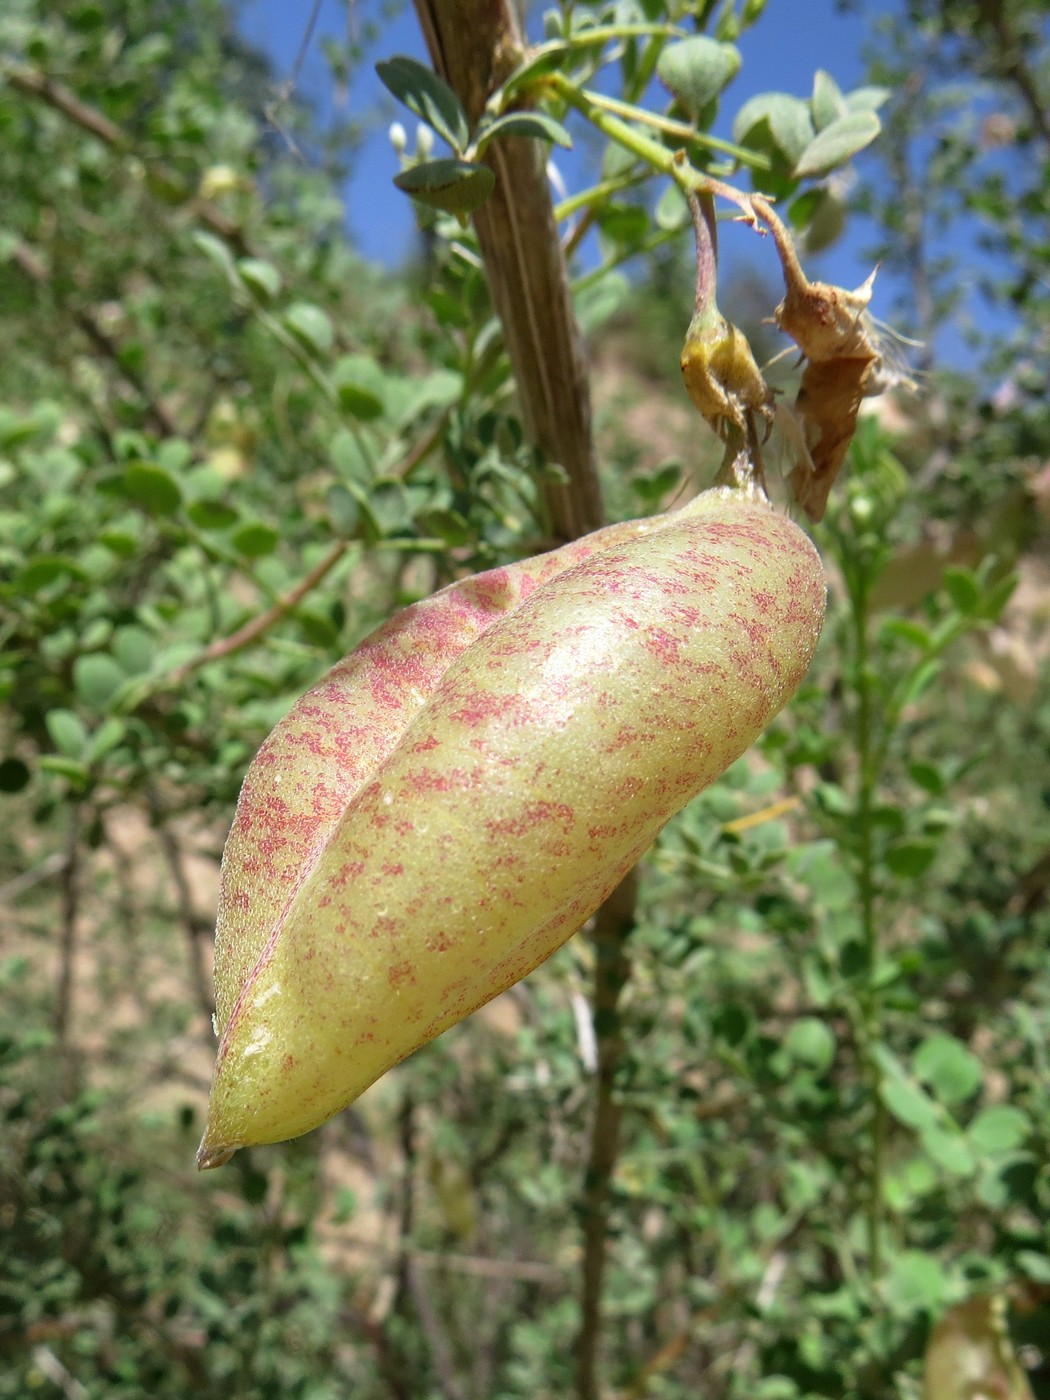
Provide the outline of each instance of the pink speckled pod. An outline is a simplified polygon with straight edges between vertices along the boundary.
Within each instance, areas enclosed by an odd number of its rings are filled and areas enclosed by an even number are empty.
[[[667,820],[738,757],[793,694],[809,666],[824,615],[823,567],[806,535],[760,500],[720,487],[673,514],[609,527],[552,553],[464,580],[405,610],[380,627],[305,696],[267,739],[246,777],[224,858],[216,953],[218,1059],[199,1165],[216,1166],[240,1147],[291,1138],[327,1121],[393,1065],[527,974],[579,928],[645,850]]]

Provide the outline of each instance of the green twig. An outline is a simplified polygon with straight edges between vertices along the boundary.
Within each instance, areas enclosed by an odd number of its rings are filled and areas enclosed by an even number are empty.
[[[730,156],[738,162],[755,169],[766,170],[771,169],[771,161],[763,154],[711,135],[688,124],[625,101],[597,93],[589,89],[580,89],[582,96],[596,107],[624,118],[628,121],[650,126],[685,143],[699,145]]]
[[[732,186],[703,173],[691,166],[680,151],[673,151],[594,102],[592,96],[562,74],[555,72],[544,76],[544,85],[610,138],[660,172],[675,180],[684,190],[720,196],[736,204],[752,222],[755,216],[748,196]]]
[[[559,223],[582,209],[603,201],[607,196],[638,185],[645,177],[643,173],[633,172],[605,180],[562,201],[554,207],[555,218]]]

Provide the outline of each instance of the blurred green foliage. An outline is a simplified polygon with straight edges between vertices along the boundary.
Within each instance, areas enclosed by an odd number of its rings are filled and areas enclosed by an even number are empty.
[[[0,17],[0,288],[5,340],[0,369],[0,873],[5,925],[0,1002],[0,1397],[217,1395],[499,1400],[571,1394],[578,1320],[579,1199],[594,1092],[590,945],[578,938],[514,992],[420,1053],[319,1134],[191,1176],[211,1053],[207,959],[218,855],[245,765],[268,729],[309,683],[391,610],[455,576],[545,546],[544,484],[560,471],[527,445],[473,237],[438,209],[420,213],[430,253],[411,273],[382,276],[347,246],[335,183],[355,132],[323,137],[292,99],[268,122],[273,82],[216,0],[14,0]],[[865,419],[819,540],[831,577],[831,610],[818,662],[793,707],[755,749],[669,826],[647,860],[623,1021],[623,1143],[614,1173],[603,1348],[609,1391],[625,1397],[918,1397],[930,1327],[945,1309],[985,1293],[1011,1301],[1013,1334],[1037,1397],[1050,1396],[1050,988],[1046,956],[1050,877],[1050,694],[1045,675],[1048,412],[1038,303],[991,286],[1027,309],[990,377],[934,374],[893,435]],[[656,197],[627,152],[609,144],[570,240],[598,227],[603,267],[578,274],[579,315],[590,330],[618,311],[614,351],[598,367],[620,389],[599,413],[609,509],[620,517],[669,506],[706,449],[677,399],[630,375],[633,315],[640,304],[652,326],[643,358],[674,364],[689,312],[665,251],[684,240],[682,201]],[[819,162],[853,152],[868,100],[803,74],[729,125],[752,154],[755,185],[783,196],[803,236],[838,193]],[[625,100],[640,101],[655,70],[674,88],[667,118],[710,128],[732,89],[734,42],[762,7],[692,6],[707,41],[681,51],[640,31],[621,41],[616,69]],[[939,6],[915,6],[928,54],[963,64],[929,197],[957,197],[981,78],[1017,123],[1003,159],[1050,153],[1017,80],[947,34]],[[658,4],[557,11],[547,36],[560,53],[591,53],[573,25],[688,18]],[[994,203],[986,166],[980,209],[1035,287],[1046,245],[1015,238],[1016,192]],[[894,88],[882,150],[897,158],[916,134],[911,92],[887,59],[872,81]],[[1034,5],[997,7],[1032,50]],[[472,161],[478,150],[448,105],[438,119]],[[886,204],[887,253],[912,246]],[[692,156],[714,170],[730,159],[700,142]],[[633,292],[618,268],[649,257]],[[362,59],[353,47],[332,56],[342,74]]]

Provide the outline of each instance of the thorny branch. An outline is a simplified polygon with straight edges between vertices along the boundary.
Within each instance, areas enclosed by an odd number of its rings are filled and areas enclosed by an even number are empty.
[[[1050,145],[1050,119],[1032,71],[1026,61],[1022,43],[1010,23],[1003,0],[979,0],[979,20],[992,31],[995,40],[989,47],[993,68],[1002,78],[1012,83],[1021,97],[1032,125],[1044,142]]]
[[[223,659],[249,647],[259,640],[277,623],[292,612],[328,575],[348,552],[351,541],[341,540],[295,585],[264,611],[248,621],[228,636],[216,639],[200,652],[186,660],[165,679],[169,687],[178,687],[192,674],[209,663]],[[442,436],[448,417],[442,414],[388,475],[403,478],[408,477],[437,444]]]
[[[200,919],[194,907],[193,899],[180,848],[168,825],[168,817],[157,791],[152,784],[146,783],[145,792],[153,826],[156,832],[174,887],[179,918],[185,934],[190,973],[198,1006],[204,1018],[204,1028],[207,1041],[211,1045],[211,1026],[214,1004],[208,981],[201,945],[201,936],[211,932],[211,922]]]
[[[183,663],[168,676],[167,683],[173,687],[179,686],[193,673],[209,663],[223,659],[247,648],[257,641],[278,622],[294,610],[302,600],[317,587],[346,554],[350,541],[341,540],[291,589],[283,595],[269,608],[252,618],[230,635],[216,639],[200,652]]]
[[[76,956],[80,890],[80,841],[83,818],[82,805],[76,801],[69,805],[69,820],[65,857],[60,873],[61,918],[59,947],[60,953],[59,973],[55,1004],[53,1024],[56,1039],[60,1047],[67,1048],[71,1020],[74,968]]]
[[[90,310],[65,304],[62,308],[90,343],[104,359],[113,365],[117,372],[143,402],[147,420],[152,428],[167,436],[178,436],[180,429],[164,404],[150,389],[141,375],[121,355],[120,347]],[[12,260],[26,276],[38,286],[54,287],[52,275],[39,255],[24,242],[20,241],[14,245]]]
[[[1,70],[13,87],[27,95],[37,98],[118,153],[128,155],[136,154],[132,143],[125,133],[102,113],[84,103],[68,88],[44,74],[24,65],[8,62],[3,65]],[[192,199],[192,208],[198,218],[242,256],[250,255],[252,251],[243,231],[236,222],[210,201],[197,196]],[[150,161],[149,168],[157,181],[177,190],[182,187],[181,177],[160,162]]]
[[[399,1133],[402,1151],[403,1173],[399,1228],[400,1256],[398,1266],[398,1297],[402,1304],[406,1297],[411,1299],[430,1349],[432,1361],[446,1400],[465,1400],[457,1381],[454,1362],[446,1333],[435,1311],[425,1282],[410,1247],[415,1221],[415,1174],[416,1160],[415,1103],[410,1094],[406,1094],[399,1120]]]

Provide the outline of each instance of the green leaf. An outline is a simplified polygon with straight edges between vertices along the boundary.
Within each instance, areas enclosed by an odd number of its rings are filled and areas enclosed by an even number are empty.
[[[231,537],[231,543],[238,553],[247,558],[261,558],[273,553],[279,541],[278,531],[262,522],[255,521],[245,523],[236,530]]]
[[[888,1204],[896,1211],[908,1211],[917,1199],[929,1195],[937,1189],[940,1177],[935,1165],[924,1152],[914,1156],[901,1164],[896,1171],[891,1172],[884,1178],[883,1193]]]
[[[339,630],[330,618],[320,613],[300,609],[297,613],[297,619],[303,634],[307,641],[316,646],[326,648],[333,646],[339,640]]]
[[[908,772],[914,782],[925,791],[935,797],[943,795],[946,790],[946,781],[939,769],[931,763],[917,761],[908,765]]]
[[[667,464],[651,475],[632,478],[631,487],[642,501],[648,504],[656,503],[677,486],[681,479],[682,471],[680,464],[672,462]]]
[[[376,64],[376,73],[386,88],[399,100],[443,137],[458,152],[465,149],[469,141],[469,129],[466,114],[458,98],[451,87],[426,66],[407,56],[399,55]]]
[[[887,866],[894,875],[903,878],[918,878],[927,872],[936,857],[937,847],[933,842],[916,840],[905,840],[892,844],[886,852],[885,858]]]
[[[986,593],[981,601],[980,615],[983,619],[991,621],[997,620],[1016,589],[1019,579],[1017,574],[1010,574],[998,580]]]
[[[733,123],[732,133],[734,142],[744,146],[764,145],[759,128],[765,123],[772,142],[790,164],[794,165],[814,140],[814,130],[808,104],[786,93],[771,92],[757,95],[744,104]]]
[[[490,195],[495,185],[495,176],[488,166],[456,159],[444,159],[421,163],[411,167],[395,177],[394,184],[403,191],[424,204],[460,216],[466,216],[481,206]]]
[[[83,754],[88,742],[88,731],[78,715],[67,709],[53,709],[46,714],[45,721],[48,732],[59,753],[68,759],[77,759]]]
[[[87,706],[98,711],[103,711],[126,680],[126,673],[110,655],[97,653],[78,657],[73,666],[73,680],[77,695]]]
[[[155,456],[157,464],[177,476],[189,467],[193,459],[194,451],[192,444],[181,438],[168,438],[158,444]]]
[[[17,587],[22,594],[34,594],[61,578],[71,576],[83,578],[87,576],[84,571],[75,561],[62,556],[50,554],[40,554],[30,558],[17,577]]]
[[[928,650],[931,642],[931,635],[929,630],[922,625],[902,617],[892,617],[887,619],[881,624],[880,631],[884,638],[902,640],[924,651]]]
[[[901,709],[917,702],[941,672],[942,664],[938,659],[932,658],[918,667],[904,682],[898,698],[898,703]]]
[[[892,1310],[899,1315],[907,1317],[918,1311],[936,1311],[944,1302],[949,1292],[949,1282],[942,1266],[933,1254],[909,1249],[894,1259],[883,1284],[884,1295]]]
[[[803,234],[803,245],[807,253],[812,254],[824,250],[837,240],[845,227],[846,205],[839,192],[830,188],[816,188],[807,191],[789,206],[788,214],[793,226]]]
[[[446,369],[438,369],[421,377],[414,377],[410,382],[411,393],[401,409],[398,423],[400,427],[407,427],[422,413],[433,408],[445,408],[456,402],[463,395],[464,381],[462,374]],[[480,335],[475,344],[475,354],[481,355]]]
[[[432,508],[420,512],[416,518],[417,527],[425,534],[442,539],[450,548],[469,544],[473,534],[466,520],[458,511],[446,508]]]
[[[603,208],[596,218],[603,237],[624,248],[639,247],[648,234],[650,226],[649,216],[646,210],[638,206],[619,203],[610,203]]]
[[[479,155],[496,137],[515,136],[545,140],[567,149],[572,149],[572,139],[562,124],[543,112],[513,112],[497,118],[479,131],[477,147]]]
[[[892,96],[892,89],[880,86],[863,86],[845,95],[845,102],[849,112],[856,112],[875,111],[883,106]]]
[[[897,1121],[919,1132],[936,1131],[941,1121],[938,1107],[919,1085],[906,1075],[895,1056],[885,1046],[877,1045],[873,1051],[882,1071],[880,1086],[880,1096],[888,1110]]]
[[[138,537],[126,531],[115,529],[107,529],[99,532],[97,537],[100,544],[120,558],[130,558],[138,553],[139,546]]]
[[[334,341],[334,333],[331,320],[321,308],[313,304],[300,302],[289,307],[283,317],[284,324],[294,337],[310,352],[320,357],[327,355],[331,351]]]
[[[949,1104],[963,1101],[976,1092],[982,1082],[982,1066],[976,1056],[957,1038],[939,1031],[927,1037],[914,1054],[912,1062],[914,1072],[920,1080],[930,1085],[942,1103]]]
[[[668,231],[683,228],[689,219],[689,213],[686,201],[679,187],[672,182],[664,189],[657,202],[654,212],[654,221],[659,229]]]
[[[208,531],[226,530],[239,519],[238,513],[235,509],[221,502],[206,500],[198,500],[190,504],[187,509],[188,518],[200,529]]]
[[[471,324],[471,313],[462,300],[448,292],[439,288],[430,290],[426,295],[426,302],[432,309],[437,319],[441,324],[464,328]]]
[[[361,356],[345,356],[337,362],[333,369],[332,380],[336,387],[340,405],[344,411],[361,421],[371,421],[383,415],[385,406],[383,399],[372,386],[362,382],[359,371]],[[366,370],[375,370],[375,366],[366,363]],[[374,372],[368,376],[375,381]]]
[[[814,75],[813,90],[811,100],[811,108],[814,125],[818,132],[829,126],[848,111],[846,102],[838,85],[829,73],[822,69],[817,69]]]
[[[966,617],[976,613],[981,603],[981,590],[977,580],[972,571],[964,568],[950,567],[945,570],[944,579],[944,586],[957,610]]]
[[[126,675],[137,675],[146,673],[151,669],[155,653],[154,636],[144,628],[134,625],[118,627],[114,634],[111,647],[113,654]]]
[[[124,720],[115,716],[108,716],[91,736],[87,752],[88,760],[95,762],[117,747],[126,736],[127,726]]]
[[[224,241],[215,235],[199,229],[192,234],[192,242],[211,262],[231,280],[237,280],[237,271],[233,256]]]
[[[123,495],[155,516],[171,515],[177,511],[182,501],[182,492],[176,479],[161,467],[143,461],[132,461],[124,467],[121,482]]]
[[[0,410],[0,450],[8,452],[32,440],[40,431],[40,425],[35,419],[19,415],[6,408]]]
[[[543,44],[531,51],[529,56],[505,81],[501,90],[505,98],[512,96],[521,89],[533,86],[536,79],[558,68],[562,63],[568,50],[568,44],[554,42]],[[559,25],[560,17],[556,11],[548,10],[544,15],[544,24],[548,40],[561,35],[560,26],[551,32],[549,28],[550,24]]]
[[[785,1048],[794,1059],[810,1067],[820,1074],[825,1073],[834,1062],[837,1046],[835,1035],[824,1021],[816,1017],[802,1017],[793,1023],[784,1042]]]
[[[350,537],[356,532],[360,519],[360,506],[353,494],[343,485],[336,483],[328,488],[326,499],[330,519],[337,536]]]
[[[987,1108],[978,1113],[968,1126],[967,1135],[973,1149],[982,1155],[994,1155],[1011,1152],[1022,1146],[1032,1130],[1031,1120],[1025,1112],[1015,1106],[1003,1104]]]
[[[374,521],[382,537],[387,537],[407,530],[411,521],[408,499],[403,483],[398,480],[388,479],[375,482],[368,498],[368,507]]]
[[[65,778],[77,786],[83,786],[87,784],[90,778],[90,772],[86,763],[62,756],[45,754],[40,758],[39,766],[42,771],[55,774]]]
[[[630,284],[626,276],[617,271],[611,273],[575,292],[574,301],[576,312],[581,328],[587,335],[592,334],[618,311],[630,294]]]
[[[695,116],[719,95],[740,70],[742,57],[735,46],[700,35],[688,38],[663,48],[657,64],[657,75],[691,113]]]
[[[329,446],[331,460],[342,476],[355,483],[366,486],[371,484],[374,474],[371,463],[365,455],[355,433],[347,428],[340,428],[333,434]]]
[[[976,1160],[966,1140],[959,1130],[953,1126],[949,1127],[940,1126],[924,1130],[921,1134],[922,1146],[928,1154],[943,1170],[960,1177],[972,1175],[976,1168]]]
[[[337,387],[338,400],[341,408],[352,417],[362,421],[371,421],[381,416],[383,412],[383,403],[375,394],[349,380],[343,380]]]
[[[265,261],[253,258],[246,258],[238,261],[236,265],[236,271],[242,282],[263,302],[270,302],[277,298],[281,291],[282,283],[281,277],[276,267]]]
[[[1035,1282],[1045,1286],[1050,1284],[1050,1256],[1030,1250],[1020,1250],[1016,1256],[1016,1262],[1024,1274]]]
[[[801,177],[824,174],[844,164],[876,138],[881,130],[881,124],[874,112],[850,112],[832,123],[817,134],[797,159],[794,166],[794,175]]]
[[[826,194],[828,190],[818,189],[809,189],[788,204],[788,222],[795,231],[801,233],[819,208],[820,202]]]

